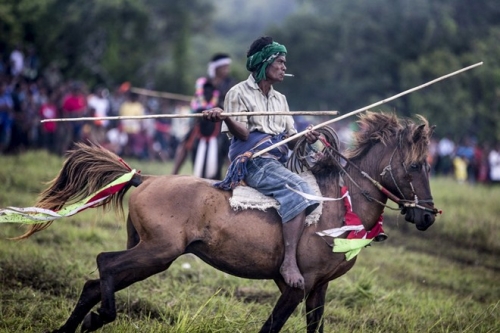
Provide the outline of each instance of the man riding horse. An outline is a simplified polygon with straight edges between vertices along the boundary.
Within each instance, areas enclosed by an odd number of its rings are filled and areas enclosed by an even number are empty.
[[[274,197],[280,204],[278,211],[282,221],[285,250],[284,260],[279,271],[289,286],[304,289],[304,279],[297,265],[296,257],[297,245],[305,225],[305,218],[319,205],[317,201],[307,199],[291,190],[287,186],[298,191],[313,194],[308,185],[299,175],[287,169],[284,165],[288,156],[289,148],[284,145],[256,158],[251,158],[251,154],[296,133],[293,116],[246,116],[230,117],[222,116],[220,107],[203,111],[205,119],[217,122],[223,121],[222,129],[231,139],[229,154],[231,164],[225,179],[214,186],[228,190],[233,188],[243,181],[263,194]],[[229,90],[225,98],[224,108],[226,112],[289,111],[288,103],[284,95],[274,90],[273,84],[283,81],[286,69],[286,48],[269,37],[261,37],[253,42],[248,50],[246,67],[251,73],[247,80],[241,82]],[[305,135],[308,142],[314,144],[320,133],[311,131]],[[292,148],[295,142],[291,142]],[[241,167],[245,172],[241,173]]]

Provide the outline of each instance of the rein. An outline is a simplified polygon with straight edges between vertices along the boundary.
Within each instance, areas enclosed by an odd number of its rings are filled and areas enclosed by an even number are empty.
[[[402,198],[398,197],[387,189],[381,184],[375,180],[353,163],[340,152],[336,149],[324,138],[320,136],[319,140],[332,152],[343,159],[347,163],[356,169],[362,176],[370,181],[374,186],[391,200],[397,204],[398,204],[398,208],[394,208],[374,198],[361,187],[347,172],[340,162],[338,165],[342,171],[361,192],[368,201],[373,201],[392,210],[399,210],[401,211],[408,208],[413,208],[420,209],[435,215],[443,213],[442,211],[435,208],[433,209],[422,206],[418,203],[432,202],[432,199],[419,200],[414,190],[411,177],[408,173],[404,161],[402,164],[414,196],[414,200],[407,200],[398,185],[392,172],[392,161],[395,154],[399,147],[396,147],[387,166],[383,170],[382,177],[388,170],[392,179]]]

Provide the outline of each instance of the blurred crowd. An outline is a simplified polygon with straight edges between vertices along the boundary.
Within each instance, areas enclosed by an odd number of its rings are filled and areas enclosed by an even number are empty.
[[[164,161],[173,159],[178,145],[189,131],[192,121],[186,118],[158,118],[139,120],[102,120],[62,122],[40,122],[56,118],[70,118],[116,116],[142,116],[158,114],[186,114],[191,112],[189,102],[172,100],[141,95],[132,92],[130,84],[126,82],[114,87],[99,85],[90,88],[83,82],[65,79],[55,64],[42,69],[34,47],[24,49],[20,45],[7,54],[0,54],[0,154],[18,153],[30,149],[45,149],[54,154],[63,155],[76,142],[89,140],[98,143],[122,156],[137,158],[143,160],[160,160]],[[429,159],[432,173],[436,175],[451,176],[461,183],[500,183],[500,142],[494,142],[480,145],[472,136],[456,142],[446,136],[438,139],[433,139],[430,146]]]
[[[19,46],[7,54],[0,54],[0,154],[14,154],[30,149],[45,149],[54,154],[63,155],[76,142],[89,140],[100,144],[120,155],[150,160],[167,160],[173,158],[176,146],[189,129],[190,120],[186,119],[159,118],[140,120],[105,120],[53,122],[41,121],[59,118],[69,118],[119,116],[144,116],[156,114],[190,113],[189,102],[164,99],[135,94],[131,89],[130,83],[126,82],[114,87],[108,87],[101,85],[90,87],[83,82],[64,78],[57,66],[51,65],[46,68],[41,68],[34,48],[24,50]]]
[[[480,183],[500,183],[500,142],[495,142],[480,144],[476,141],[474,137],[466,137],[457,142],[453,141],[449,136],[445,136],[439,139],[432,139],[429,152],[429,161],[432,173],[438,175],[454,177],[458,182],[471,184]]]

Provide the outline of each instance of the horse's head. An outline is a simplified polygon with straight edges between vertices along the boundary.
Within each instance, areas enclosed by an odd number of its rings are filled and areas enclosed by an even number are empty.
[[[434,127],[430,127],[426,119],[420,116],[421,125],[408,120],[401,122],[396,116],[379,113],[368,112],[359,118],[360,131],[356,135],[357,145],[353,153],[358,156],[363,155],[372,159],[372,173],[381,191],[390,199],[398,204],[407,221],[415,224],[418,230],[425,230],[433,224],[438,210],[434,208],[429,181],[429,173],[430,169],[427,159],[429,141]],[[379,175],[373,174],[373,170],[378,170]]]

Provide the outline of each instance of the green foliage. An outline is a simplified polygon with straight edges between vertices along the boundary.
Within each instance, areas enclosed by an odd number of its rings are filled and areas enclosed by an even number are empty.
[[[5,0],[0,3],[0,49],[8,50],[20,42],[36,45],[44,65],[57,64],[67,77],[86,80],[90,84],[105,83],[111,86],[129,80],[133,85],[186,94],[192,93],[195,78],[206,73],[206,63],[214,52],[229,52],[234,58],[233,75],[242,81],[248,74],[245,69],[245,53],[252,40],[267,33],[288,47],[288,71],[296,76],[276,88],[287,95],[292,110],[331,109],[345,113],[387,98],[408,89],[482,60],[483,66],[393,101],[381,108],[394,110],[405,116],[424,114],[437,126],[436,135],[442,136],[450,132],[455,139],[474,134],[480,141],[500,140],[500,59],[500,7],[495,0],[392,0],[354,0],[350,1],[296,0],[263,1],[223,0],[215,2],[209,0],[175,1],[153,0]]]
[[[470,1],[428,0],[406,1],[364,0],[327,2],[326,1],[304,1],[302,10],[288,18],[282,26],[271,29],[270,34],[289,47],[289,71],[296,74],[296,79],[288,81],[279,89],[289,97],[290,104],[296,109],[324,109],[339,110],[343,113],[371,104],[469,65],[483,61],[483,66],[396,100],[383,107],[397,110],[402,115],[424,114],[437,126],[436,133],[441,136],[451,131],[456,139],[471,134],[483,141],[498,139],[499,94],[497,90],[500,52],[498,48],[498,30],[500,26],[500,8],[491,0]]]
[[[192,33],[201,31],[201,27],[193,23],[192,16],[209,23],[212,7],[207,0],[190,1],[188,5],[185,1],[125,0],[106,1],[102,0],[77,0],[73,1],[55,0],[22,0],[10,3],[0,14],[5,20],[6,30],[11,33],[0,36],[0,44],[11,46],[22,41],[34,44],[37,48],[44,66],[54,63],[59,66],[67,77],[84,79],[91,83],[104,82],[110,85],[126,81],[142,85],[158,74],[156,63],[171,62],[170,67],[177,69],[174,75],[170,74],[169,78],[179,83],[175,90],[186,88],[189,57],[185,46],[189,41]],[[180,54],[176,57],[165,53],[169,48]]]

